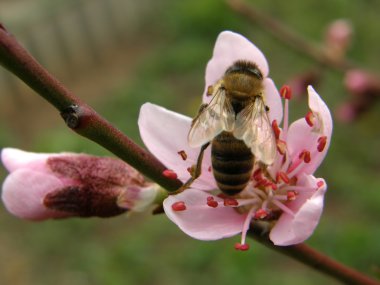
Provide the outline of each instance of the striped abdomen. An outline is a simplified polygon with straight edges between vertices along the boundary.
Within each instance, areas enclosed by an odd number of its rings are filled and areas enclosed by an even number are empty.
[[[253,170],[254,158],[250,150],[242,140],[239,140],[234,137],[231,132],[224,131],[214,138],[212,142],[211,153],[213,174],[219,188],[222,192],[228,195],[234,195],[242,191],[249,181]]]

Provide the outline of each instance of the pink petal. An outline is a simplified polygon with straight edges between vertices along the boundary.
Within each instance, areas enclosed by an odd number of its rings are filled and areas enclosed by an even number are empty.
[[[220,33],[216,41],[212,57],[208,64],[206,69],[205,88],[203,100],[204,102],[208,102],[211,98],[206,96],[208,86],[215,84],[224,74],[228,67],[230,67],[236,60],[247,60],[256,63],[263,74],[264,78],[268,75],[269,69],[266,59],[262,52],[252,43],[244,37],[236,33],[229,31],[225,31]]]
[[[45,163],[47,158],[52,155],[41,153],[36,153],[23,151],[19,149],[13,148],[3,148],[1,152],[1,158],[2,162],[6,168],[10,172],[14,171],[17,169],[25,167],[30,167],[35,170],[44,168]]]
[[[318,224],[323,208],[323,203],[324,195],[327,189],[324,183],[324,186],[320,188],[310,197],[306,199],[303,197],[298,197],[294,202],[293,207],[289,206],[295,212],[295,216],[292,216],[286,213],[283,213],[278,221],[271,231],[270,234],[270,238],[275,245],[286,246],[301,243],[310,237]],[[316,184],[316,179],[312,176],[308,176],[306,179],[306,186],[311,186]]]
[[[303,118],[296,121],[290,125],[287,138],[287,144],[290,156],[290,157],[295,158],[304,150],[310,151],[311,155],[311,161],[303,168],[303,172],[307,174],[313,174],[325,157],[330,144],[330,142],[332,131],[332,118],[329,109],[320,97],[310,85],[308,89],[309,95],[309,106],[312,111],[318,114],[322,123],[322,127],[320,132],[316,131],[308,125],[305,119]],[[322,152],[317,151],[318,143],[318,139],[322,136],[327,136],[327,142]]]
[[[233,208],[220,206],[213,208],[206,205],[207,199],[210,195],[208,193],[194,189],[189,189],[177,195],[170,196],[165,200],[163,204],[166,215],[184,232],[188,235],[196,239],[203,240],[215,240],[233,236],[241,232],[244,223],[245,215],[242,215],[236,212]],[[175,211],[171,208],[174,202],[184,201],[187,209],[183,211]],[[215,201],[224,201],[220,198],[214,197]]]
[[[47,209],[42,203],[45,196],[50,192],[64,187],[63,183],[58,179],[52,175],[44,174],[32,170],[20,169],[11,173],[5,180],[3,184],[2,195],[2,199],[7,210],[17,217],[30,220],[42,220],[52,218],[60,218],[70,216],[70,214]]]
[[[264,81],[266,105],[270,108],[269,115],[270,121],[277,120],[278,125],[282,121],[283,111],[282,103],[280,95],[272,79],[268,78],[265,78]]]
[[[188,145],[187,138],[191,123],[191,119],[187,117],[150,103],[146,103],[141,108],[138,122],[141,136],[144,143],[152,154],[154,154],[167,168],[176,172],[180,180],[184,182],[191,177],[187,169],[196,163],[200,149],[198,148],[192,148]],[[202,174],[192,185],[194,188],[206,190],[211,189],[215,189],[216,185],[212,173],[208,170],[211,165],[210,146],[205,153],[202,166]],[[178,152],[184,150],[188,158],[184,161]]]

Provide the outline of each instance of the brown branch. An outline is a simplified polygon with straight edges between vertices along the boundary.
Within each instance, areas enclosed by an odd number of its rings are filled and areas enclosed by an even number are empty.
[[[270,240],[266,229],[263,228],[256,224],[252,224],[249,231],[249,235],[267,247],[274,250],[291,257],[310,267],[334,278],[346,284],[355,285],[380,285],[380,281],[374,280],[363,274],[334,260],[310,247],[304,243],[290,246],[275,246]]]
[[[346,59],[341,58],[339,59],[334,57],[323,49],[319,47],[317,47],[315,43],[310,42],[285,25],[284,23],[278,21],[261,11],[256,10],[253,6],[248,4],[241,0],[225,0],[230,8],[250,21],[259,25],[270,33],[276,38],[299,52],[312,58],[316,61],[323,65],[331,67],[339,70],[346,71],[346,70],[354,67],[352,63]]]
[[[145,175],[167,189],[171,191],[178,189],[182,183],[178,180],[169,179],[161,174],[165,168],[161,162],[148,152],[140,147],[107,121],[96,113],[92,108],[84,103],[67,89],[31,56],[4,27],[1,23],[0,26],[0,64],[17,76],[40,95],[54,106],[61,114],[68,126],[77,133],[97,143],[110,151]]]

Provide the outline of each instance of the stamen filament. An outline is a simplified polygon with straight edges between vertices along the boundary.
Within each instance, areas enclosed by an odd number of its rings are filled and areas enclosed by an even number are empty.
[[[256,212],[257,207],[252,207],[249,211],[243,225],[241,240],[241,245],[244,245],[246,240],[246,235],[249,228],[250,223],[253,217],[255,210]]]
[[[284,212],[292,216],[293,217],[295,216],[294,212],[290,209],[284,205],[284,204],[277,200],[274,199],[272,200],[273,204],[274,204]]]

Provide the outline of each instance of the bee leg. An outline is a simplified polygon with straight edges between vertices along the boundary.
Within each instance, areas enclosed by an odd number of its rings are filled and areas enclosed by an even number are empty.
[[[195,166],[191,174],[191,178],[186,181],[179,189],[169,194],[171,194],[171,195],[180,193],[182,192],[191,186],[191,185],[201,174],[202,168],[202,164],[204,153],[204,152],[210,144],[210,142],[208,142],[201,147],[200,152],[197,159],[197,163],[193,166]]]

